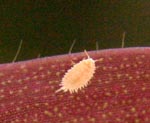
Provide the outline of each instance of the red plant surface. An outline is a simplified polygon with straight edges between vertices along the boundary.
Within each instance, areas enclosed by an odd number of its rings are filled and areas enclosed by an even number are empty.
[[[66,71],[71,68],[73,60],[75,64],[87,56],[83,53],[79,53],[68,55],[55,56],[51,57],[43,58],[27,61],[0,65],[0,123],[150,123],[150,48],[126,48],[124,49],[114,49],[98,51],[88,52],[90,56],[94,59],[103,59],[96,63],[96,72],[94,76],[87,87],[81,90],[77,93],[71,94],[68,92],[64,93],[64,92],[55,93],[56,90],[60,88],[59,84],[60,84],[62,78]]]

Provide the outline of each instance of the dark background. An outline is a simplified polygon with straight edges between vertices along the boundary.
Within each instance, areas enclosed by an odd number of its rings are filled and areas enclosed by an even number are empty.
[[[80,52],[84,50],[95,50],[96,40],[99,44],[99,49],[105,49],[112,48],[121,47],[122,34],[126,30],[125,47],[150,46],[150,0],[46,0],[48,1],[40,0],[33,1],[31,0],[0,0],[0,63],[11,62],[15,55],[19,44],[22,39],[23,41],[22,48],[17,60],[17,61],[31,59],[38,57],[41,53],[41,57],[62,54],[67,53],[74,39],[76,39],[76,43],[74,47],[72,52]]]

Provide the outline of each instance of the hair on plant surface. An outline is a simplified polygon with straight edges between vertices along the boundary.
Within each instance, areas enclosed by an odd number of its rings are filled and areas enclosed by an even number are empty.
[[[72,66],[72,59],[75,64],[81,61],[85,55],[83,52],[79,53],[71,53],[69,58],[68,54],[64,55],[55,56],[35,59],[31,60],[0,65],[0,123],[46,123],[50,122],[55,123],[123,123],[127,122],[132,123],[146,123],[150,122],[150,70],[149,72],[150,66],[150,54],[149,56],[150,48],[148,47],[137,47],[135,48],[126,48],[112,49],[92,51],[88,51],[88,55],[94,60],[101,59],[100,61],[96,62],[96,71],[90,82],[87,87],[80,90],[76,93],[63,92],[55,93],[59,86],[64,75]]]

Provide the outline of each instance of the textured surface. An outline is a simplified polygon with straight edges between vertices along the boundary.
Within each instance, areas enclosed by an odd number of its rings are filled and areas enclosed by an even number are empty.
[[[15,63],[9,64],[4,64],[0,65],[0,123],[142,123],[150,123],[150,53],[150,48],[127,48],[125,49],[115,49],[93,52],[88,52],[93,59],[97,59],[101,58],[102,60],[96,63],[96,72],[89,85],[78,93],[76,94],[72,94],[60,92],[56,94],[55,91],[59,88],[59,84],[62,78],[65,73],[72,65],[72,60],[77,63],[85,57],[86,58],[85,54],[83,53],[68,55],[50,57],[22,62]]]

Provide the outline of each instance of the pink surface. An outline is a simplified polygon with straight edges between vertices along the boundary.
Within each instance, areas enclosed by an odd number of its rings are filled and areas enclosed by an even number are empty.
[[[89,85],[77,93],[71,94],[69,92],[65,93],[61,92],[55,93],[56,90],[60,88],[59,85],[63,76],[67,70],[71,68],[72,64],[72,60],[76,63],[87,57],[83,52],[70,55],[65,55],[43,58],[27,61],[0,65],[0,123],[150,123],[150,48],[126,48],[124,49],[115,49],[105,50],[94,52],[88,52],[91,57],[95,60],[101,58],[104,60],[96,62],[96,72]]]

